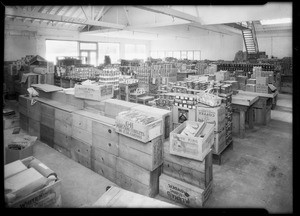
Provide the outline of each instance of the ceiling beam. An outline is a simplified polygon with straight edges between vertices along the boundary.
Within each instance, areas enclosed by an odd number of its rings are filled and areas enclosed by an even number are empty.
[[[167,15],[181,19],[186,20],[188,21],[202,24],[200,18],[191,15],[177,10],[172,9],[172,8],[160,6],[134,6],[136,7],[145,10],[153,12]]]
[[[29,12],[21,10],[17,10],[9,8],[8,7],[5,11],[5,15],[8,15],[18,17],[28,18],[44,20],[48,20],[61,22],[78,24],[85,25],[99,26],[106,27],[121,29],[125,28],[125,26],[123,25],[113,23],[109,23],[100,21],[88,20],[72,17],[63,16],[48,14],[33,12]]]
[[[80,6],[81,9],[85,16],[87,20],[89,19],[88,14],[88,10],[87,12],[84,8],[84,6]]]
[[[126,17],[129,25],[131,25],[132,24],[128,14],[127,8],[125,5],[123,8],[125,12]]]
[[[95,20],[99,20],[102,14],[105,7],[106,6],[103,6],[98,13],[94,19]]]

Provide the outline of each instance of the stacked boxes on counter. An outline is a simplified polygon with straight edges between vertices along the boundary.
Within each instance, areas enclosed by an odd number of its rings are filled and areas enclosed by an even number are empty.
[[[100,85],[101,84],[112,84],[114,86],[114,90],[119,90],[119,78],[121,74],[121,72],[115,68],[108,68],[106,69],[102,69],[104,70],[100,72],[98,76]]]
[[[256,79],[249,79],[247,80],[246,91],[255,92],[256,92]]]
[[[165,142],[163,146],[163,170],[161,175],[159,178],[159,194],[162,196],[186,206],[191,207],[203,207],[206,201],[211,193],[212,189],[213,172],[212,171],[212,159],[211,146],[213,145],[214,139],[213,124],[196,122],[194,121],[186,121],[171,132],[170,141]]]

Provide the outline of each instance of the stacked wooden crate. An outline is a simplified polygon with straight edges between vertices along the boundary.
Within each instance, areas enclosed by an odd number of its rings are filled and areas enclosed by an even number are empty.
[[[163,145],[163,168],[161,176],[159,178],[159,194],[164,197],[189,207],[203,207],[208,198],[212,191],[213,172],[212,169],[212,154],[210,150],[203,160],[203,161],[196,160],[180,156],[171,154],[170,151],[170,144],[167,140]]]

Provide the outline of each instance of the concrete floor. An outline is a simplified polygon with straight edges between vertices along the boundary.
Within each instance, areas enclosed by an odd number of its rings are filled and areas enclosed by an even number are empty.
[[[292,162],[292,96],[287,94],[280,94],[278,97],[277,107],[271,113],[271,120],[267,126],[254,126],[252,130],[247,129],[245,139],[234,138],[233,149],[228,149],[224,152],[221,166],[213,165],[213,190],[206,204],[207,208],[253,207],[260,208],[264,208],[271,213],[290,213],[293,211]],[[92,205],[105,191],[106,186],[115,184],[81,165],[68,158],[38,140],[34,148],[34,156],[51,168],[56,171],[58,175],[62,180],[62,197],[63,207],[86,207]],[[12,137],[12,128],[4,131],[5,144],[7,144]],[[174,204],[173,202],[157,195],[156,198]],[[25,132],[21,131],[20,136]]]

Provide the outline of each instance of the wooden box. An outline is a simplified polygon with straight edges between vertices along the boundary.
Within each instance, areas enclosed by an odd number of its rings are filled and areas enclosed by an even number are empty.
[[[256,82],[256,79],[248,79],[247,82],[247,84],[254,84],[255,86]]]
[[[80,98],[86,99],[99,101],[113,97],[113,85],[109,84],[105,85],[79,85],[75,84],[75,97]]]
[[[65,121],[63,121],[56,119],[55,120],[54,125],[54,129],[61,132],[62,133],[69,136],[72,136],[72,125],[71,127],[69,123],[68,125]]]
[[[247,84],[246,87],[246,91],[255,92],[256,92],[256,84]]]
[[[180,134],[186,126],[188,121],[186,121],[170,133],[170,154],[172,154],[176,155],[193,159],[202,161],[209,152],[214,142],[214,125],[209,123],[197,123],[200,124],[204,124],[204,128],[201,133],[198,137],[192,137]]]
[[[92,132],[87,132],[89,131],[80,128],[73,125],[72,128],[72,137],[73,137],[81,141],[83,141],[89,144],[90,145],[92,145]]]
[[[62,91],[56,91],[52,93],[52,100],[65,104],[67,103],[66,96],[66,94]]]
[[[40,138],[40,122],[30,118],[28,120],[28,131],[29,135],[38,137],[39,140]]]
[[[84,102],[84,108],[92,108],[99,111],[104,112],[105,112],[105,101],[107,100],[101,101],[95,101],[87,100],[83,100]]]
[[[104,163],[97,161],[99,160],[92,159],[92,170],[97,173],[106,178],[115,183],[117,183],[117,173],[116,169],[114,169],[108,166]]]
[[[67,94],[66,95],[66,103],[70,105],[74,106],[80,109],[83,109],[84,107],[84,100],[82,99],[77,98],[74,96],[74,92],[73,94],[69,93]]]
[[[151,107],[143,105],[137,105],[139,106],[134,106],[132,109],[146,112],[154,115],[158,115],[161,119],[162,117],[162,123],[163,135],[162,137],[163,141],[169,138],[170,133],[172,129],[172,127],[171,129],[173,121],[172,118],[172,112],[168,110],[161,109],[153,107]]]
[[[69,111],[67,111],[57,108],[55,110],[55,119],[65,123],[66,124],[70,125],[71,127],[72,125],[72,113]]]
[[[59,177],[54,183],[44,187],[22,198],[15,201],[16,202],[10,203],[9,202],[8,207],[17,208],[45,208],[61,207],[62,203],[61,196],[61,181]],[[28,165],[30,161],[34,159],[34,157],[31,157],[21,160],[24,165],[26,166]],[[42,165],[46,167],[46,166],[47,165],[43,164]]]
[[[115,118],[120,112],[124,111],[129,110],[133,107],[138,106],[138,104],[129,102],[116,99],[107,99],[109,100],[105,100],[105,115],[111,118]]]
[[[52,117],[48,115],[42,114],[41,113],[41,118],[40,123],[48,127],[53,129],[55,125],[55,121],[54,116]]]
[[[27,116],[21,113],[19,114],[20,116],[20,123],[19,121],[21,129],[27,132],[28,131],[29,119]]]
[[[149,171],[124,159],[117,157],[116,175],[117,179],[117,184],[121,187],[127,190],[138,193],[148,196],[153,197],[158,194],[159,175],[161,174],[161,166],[157,168],[153,171]]]
[[[118,115],[116,118],[116,132],[132,138],[141,141],[145,143],[161,135],[162,135],[162,120],[157,118],[159,117],[153,115],[147,114],[148,115],[153,117],[157,119],[156,120],[146,125],[139,123],[126,119],[125,119],[121,116]]]
[[[269,81],[268,77],[256,77],[256,84],[263,85],[268,85],[268,81]]]
[[[214,130],[216,132],[220,131],[225,125],[225,106],[223,103],[221,106],[212,108],[204,105],[202,106],[197,106],[197,112],[196,121],[201,122],[213,123],[215,125]]]
[[[37,102],[32,105],[31,104],[28,108],[28,116],[32,119],[36,120],[36,121],[40,122],[41,115],[40,102],[37,101]]]
[[[169,142],[164,142],[164,153],[163,172],[169,176],[173,177],[185,182],[204,189],[208,186],[213,179],[213,174],[212,155],[211,151],[205,158],[203,161],[199,161],[183,157],[170,154],[170,147]]]
[[[204,190],[200,188],[177,179],[169,176],[165,174],[161,174],[159,178],[159,193],[160,195],[169,199],[177,202],[186,206],[198,208],[196,207],[203,207],[205,203],[212,191],[212,183],[205,189]]]
[[[18,109],[19,113],[24,115],[28,117],[29,116],[27,107],[20,105],[19,104]]]
[[[40,105],[41,115],[45,115],[50,117],[53,118],[54,118],[55,114],[55,107],[52,106],[45,103],[41,103]]]
[[[70,150],[67,149],[63,147],[56,144],[54,144],[53,147],[54,149],[67,157],[71,159],[71,154]]]
[[[46,126],[41,123],[40,126],[40,140],[46,144],[53,148],[54,142],[54,129]]]
[[[113,186],[108,190],[94,203],[92,207],[104,207],[109,208],[113,207],[118,208],[177,208],[180,206],[178,206],[161,201],[157,199],[150,198],[127,190],[122,189],[118,187]]]
[[[19,95],[18,102],[19,106],[22,106],[27,109],[30,105],[30,100],[31,102],[30,98],[23,95]]]
[[[143,143],[134,139],[127,137],[123,135],[120,135],[119,144],[119,157],[120,157],[137,165],[147,170],[152,171],[158,167],[163,163],[163,151],[162,140],[161,136],[154,139],[146,143]]]
[[[213,153],[217,153],[216,154],[220,153],[223,149],[222,148],[224,144],[225,146],[226,142],[226,132],[225,127],[219,132],[214,132],[215,136],[214,137],[214,144],[212,148]]]
[[[100,148],[93,146],[92,145],[91,152],[91,156],[92,160],[95,160],[115,170],[116,170],[117,160],[117,156],[114,155]]]
[[[55,144],[64,148],[68,150],[72,149],[71,148],[72,142],[72,137],[62,133],[63,132],[57,131],[59,130],[54,129],[54,144]]]
[[[81,164],[86,167],[91,169],[92,168],[91,161],[91,145],[85,142],[79,140],[73,137],[71,139],[70,151],[71,153],[71,158],[75,161]]]

